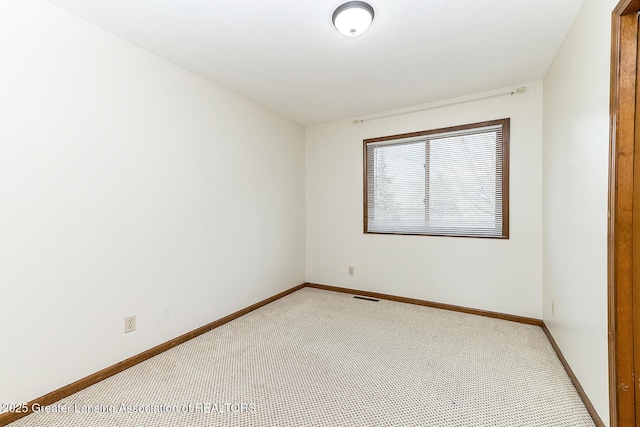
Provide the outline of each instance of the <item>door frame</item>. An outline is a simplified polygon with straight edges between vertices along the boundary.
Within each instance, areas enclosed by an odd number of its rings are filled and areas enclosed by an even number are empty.
[[[610,147],[609,192],[608,257],[609,354],[610,426],[615,427],[638,426],[640,418],[636,416],[638,397],[634,375],[639,361],[634,349],[637,345],[636,335],[640,329],[637,325],[640,319],[633,307],[640,307],[640,292],[634,292],[634,283],[640,283],[640,250],[634,252],[635,247],[640,247],[640,140],[636,151],[636,134],[640,135],[636,115],[640,98],[638,94],[638,14],[640,10],[640,0],[621,0],[612,13],[611,81],[610,104]]]

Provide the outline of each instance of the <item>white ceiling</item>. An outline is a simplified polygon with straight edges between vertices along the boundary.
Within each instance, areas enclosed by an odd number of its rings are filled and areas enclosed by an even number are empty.
[[[510,86],[543,78],[584,0],[369,0],[376,14],[370,30],[358,38],[348,38],[338,33],[332,25],[331,15],[342,0],[47,0],[191,71],[304,125],[352,117]]]

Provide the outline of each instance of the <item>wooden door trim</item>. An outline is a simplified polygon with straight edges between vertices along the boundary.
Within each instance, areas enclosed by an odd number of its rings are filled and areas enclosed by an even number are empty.
[[[613,11],[612,20],[610,127],[609,208],[608,241],[608,278],[610,423],[611,427],[636,426],[636,391],[634,373],[634,318],[633,314],[634,254],[634,217],[640,214],[638,207],[634,216],[634,200],[640,190],[639,186],[634,185],[634,158],[637,154],[635,148],[636,134],[638,25],[637,13],[640,9],[640,0],[622,0]]]

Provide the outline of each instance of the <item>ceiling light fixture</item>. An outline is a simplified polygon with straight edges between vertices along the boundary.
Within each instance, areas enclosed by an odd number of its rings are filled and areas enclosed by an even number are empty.
[[[350,1],[339,6],[334,12],[332,18],[333,24],[339,32],[349,37],[353,37],[358,36],[367,30],[373,21],[374,15],[374,10],[368,3],[361,1]]]

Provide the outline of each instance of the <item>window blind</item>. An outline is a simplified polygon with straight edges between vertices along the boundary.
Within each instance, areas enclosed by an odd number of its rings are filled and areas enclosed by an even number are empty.
[[[406,136],[391,137],[365,142],[366,163],[365,206],[365,232],[376,233],[411,234],[488,237],[507,237],[505,210],[505,165],[505,133],[508,141],[508,119],[478,125],[468,125],[451,130],[432,131]]]

